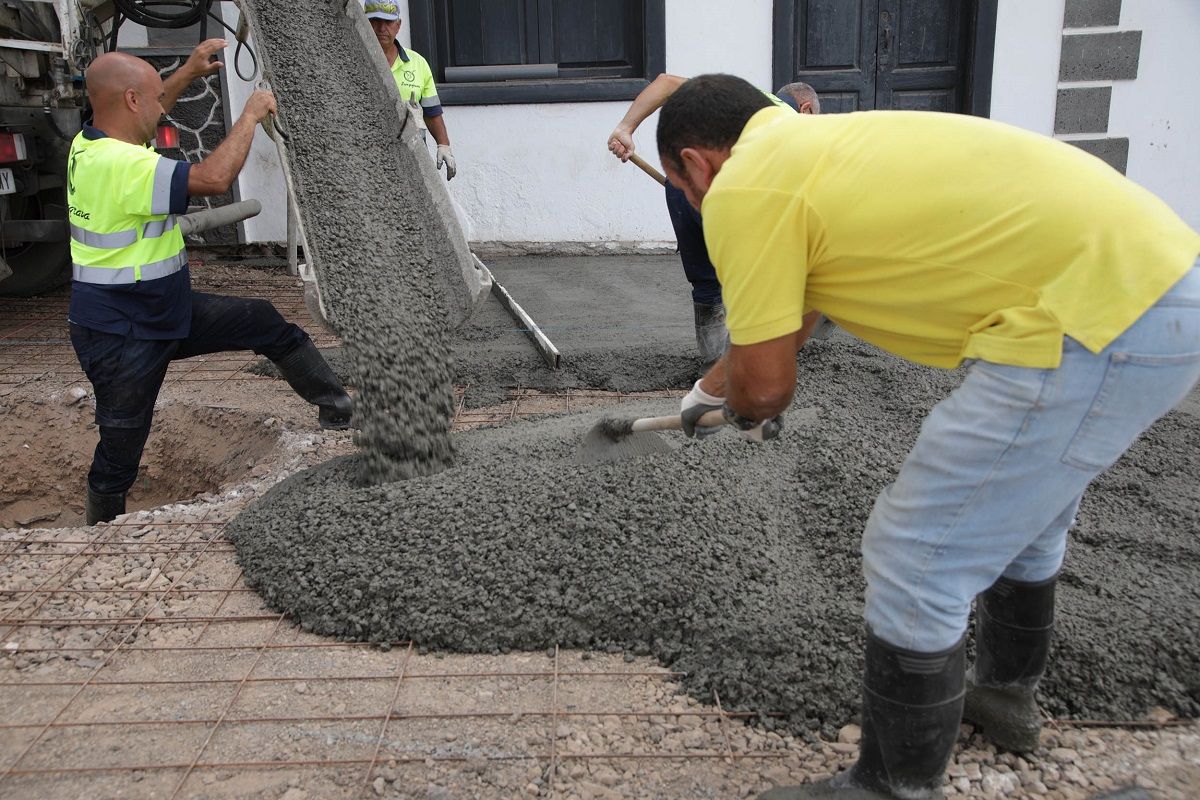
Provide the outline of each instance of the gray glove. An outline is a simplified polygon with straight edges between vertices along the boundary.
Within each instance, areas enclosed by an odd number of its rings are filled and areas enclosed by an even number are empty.
[[[436,168],[439,169],[446,166],[446,180],[451,181],[456,174],[456,163],[450,145],[438,145],[436,155]]]
[[[697,427],[696,422],[707,412],[721,409],[724,404],[724,398],[709,395],[700,388],[701,381],[698,380],[691,391],[681,400],[681,417],[683,424],[683,430],[688,437],[703,439],[720,431],[723,426],[703,427]]]

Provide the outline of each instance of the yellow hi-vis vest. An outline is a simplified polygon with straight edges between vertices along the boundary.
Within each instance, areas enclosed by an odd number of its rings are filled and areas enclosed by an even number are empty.
[[[160,156],[152,150],[108,137],[89,139],[81,133],[73,139],[68,162],[68,201],[74,281],[102,285],[129,284],[161,278],[179,271],[187,262],[184,239],[170,210],[172,180],[177,162]]]

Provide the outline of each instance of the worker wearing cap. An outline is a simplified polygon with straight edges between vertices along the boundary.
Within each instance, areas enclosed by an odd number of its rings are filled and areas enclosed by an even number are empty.
[[[431,69],[425,58],[413,50],[402,47],[397,38],[401,25],[398,3],[393,0],[366,0],[364,10],[388,63],[402,100],[414,107],[419,106],[421,111],[420,119],[432,135],[436,144],[436,168],[445,166],[447,182],[456,175],[456,165],[444,119],[444,114]]]
[[[136,478],[141,455],[151,427],[155,401],[170,361],[225,350],[251,350],[272,360],[296,392],[319,407],[319,422],[323,428],[347,428],[351,417],[351,400],[303,329],[286,322],[268,301],[192,293],[186,248],[175,217],[187,211],[189,195],[208,196],[226,193],[242,167],[258,124],[276,109],[271,93],[255,91],[226,138],[205,160],[192,164],[161,157],[148,147],[160,120],[192,79],[213,73],[223,65],[209,59],[226,45],[218,38],[200,44],[185,64],[164,83],[150,63],[117,51],[99,56],[88,68],[84,79],[95,117],[71,143],[67,179],[73,277],[69,314],[70,338],[84,372],[94,388],[99,440],[87,481],[87,524],[111,520],[125,511],[126,493]]]
[[[777,434],[797,381],[797,353],[818,310],[853,334],[911,362],[948,369],[972,362],[960,387],[931,411],[894,482],[878,497],[863,534],[866,638],[861,752],[854,767],[817,787],[783,788],[766,794],[774,800],[938,797],[963,714],[1000,747],[1021,753],[1037,748],[1041,720],[1034,693],[1047,664],[1053,624],[1055,587],[1073,519],[1087,485],[1121,456],[1147,427],[1185,398],[1200,376],[1200,238],[1166,204],[1096,158],[1068,144],[982,118],[925,112],[881,111],[800,120],[773,108],[752,86],[732,76],[710,75],[691,80],[661,109],[657,141],[666,172],[704,212],[706,239],[723,288],[732,347],[681,404],[685,428],[692,435],[699,415],[717,407],[747,438],[761,442]],[[976,602],[975,663],[965,675],[965,635],[973,598]]]
[[[668,181],[665,187],[665,199],[676,236],[678,250],[686,277],[692,286],[696,339],[704,368],[711,366],[727,348],[728,342],[720,284],[706,248],[700,213],[690,205],[680,189]],[[632,137],[639,125],[664,104],[687,79],[663,73],[648,85],[632,103],[623,119],[608,139],[608,149],[625,163],[634,155],[636,148]],[[820,108],[819,99],[810,85],[797,82],[782,87],[777,94],[765,94],[773,104],[804,114],[819,114]]]

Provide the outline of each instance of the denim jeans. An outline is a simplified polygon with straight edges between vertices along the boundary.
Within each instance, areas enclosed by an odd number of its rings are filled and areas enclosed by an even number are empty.
[[[961,386],[932,410],[893,484],[880,493],[862,539],[867,586],[865,620],[874,633],[894,646],[920,652],[941,651],[954,645],[965,632],[972,599],[1002,576],[1027,583],[1053,578],[1063,562],[1069,530],[1084,490],[1097,475],[1109,468],[1150,425],[1184,399],[1200,378],[1200,263],[1106,349],[1096,355],[1067,337],[1060,367],[1040,370],[976,361]]]
[[[707,250],[703,232],[701,215],[688,201],[684,192],[668,182],[665,187],[666,201],[677,240],[677,245],[687,280],[692,284],[693,302],[704,305],[714,305],[722,302],[721,287]]]
[[[150,432],[155,402],[170,361],[215,352],[231,350],[250,350],[276,361],[308,341],[307,333],[284,320],[270,301],[192,293],[192,320],[189,335],[185,339],[145,340],[93,330],[71,323],[70,335],[77,357],[94,390],[96,401],[96,420],[100,433],[87,483],[94,492],[109,494],[125,493],[135,481],[142,452]]]

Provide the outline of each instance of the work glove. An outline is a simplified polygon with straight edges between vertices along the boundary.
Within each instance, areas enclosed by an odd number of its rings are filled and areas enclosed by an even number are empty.
[[[723,408],[725,398],[709,395],[700,388],[701,381],[697,380],[691,391],[681,400],[681,417],[683,424],[683,430],[688,437],[702,439],[719,432],[722,426],[704,427],[697,427],[696,423],[705,413]]]
[[[440,144],[437,146],[436,163],[436,168],[440,170],[444,164],[446,168],[446,178],[449,182],[456,174],[456,163],[450,145],[444,145]]]
[[[723,413],[726,421],[738,431],[740,436],[749,442],[760,443],[776,438],[782,430],[783,424],[783,414],[774,418],[759,422],[740,416],[727,405],[723,404]]]

